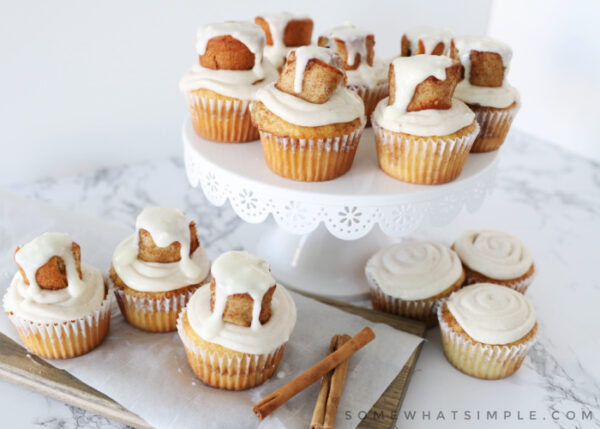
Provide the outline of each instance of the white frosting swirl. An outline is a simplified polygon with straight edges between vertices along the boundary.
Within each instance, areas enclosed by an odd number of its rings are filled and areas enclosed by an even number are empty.
[[[396,109],[389,109],[393,106],[388,106],[388,96],[380,101],[372,115],[373,122],[388,130],[419,136],[442,136],[450,134],[472,124],[475,119],[475,114],[466,104],[459,100],[453,98],[452,107],[446,110],[434,109],[427,109],[419,111],[402,113]]]
[[[425,50],[424,54],[430,54],[440,42],[444,43],[444,50],[442,55],[448,55],[452,39],[452,35],[451,31],[447,29],[428,26],[418,26],[420,27],[415,27],[409,30],[405,33],[406,38],[410,41],[410,49],[413,56],[418,51],[419,41],[422,41]]]
[[[364,104],[359,96],[354,92],[340,85],[328,101],[322,104],[312,103],[295,96],[286,93],[277,89],[273,83],[260,89],[256,95],[256,99],[262,102],[271,112],[290,123],[302,126],[312,127],[330,124],[349,122],[359,118],[364,124],[365,120]]]
[[[200,244],[190,257],[191,239],[190,235],[189,224],[184,214],[178,210],[165,207],[148,207],[141,212],[136,221],[136,230],[135,234],[127,238],[118,245],[113,254],[112,264],[117,274],[126,285],[134,290],[146,292],[158,292],[169,291],[200,283],[208,276],[210,265],[206,252]],[[141,229],[147,230],[158,247],[166,247],[175,242],[180,242],[180,261],[167,263],[148,262],[137,259],[139,249],[138,245],[139,233]]]
[[[454,42],[457,50],[457,54],[458,58],[463,65],[465,71],[464,78],[468,82],[470,78],[470,55],[473,50],[480,52],[493,52],[500,55],[505,69],[504,75],[506,76],[512,56],[512,50],[509,45],[487,36],[468,36],[464,37],[456,38]]]
[[[31,285],[26,284],[19,272],[15,274],[4,298],[5,310],[11,311],[16,315],[35,322],[46,323],[76,320],[91,314],[100,307],[105,298],[106,292],[103,276],[99,270],[86,264],[81,264],[82,276],[81,284],[82,288],[77,295],[73,295],[69,287],[57,290],[39,289],[33,293]]]
[[[459,280],[463,272],[460,260],[454,251],[437,243],[429,242],[404,242],[393,245],[378,252],[369,259],[365,268],[366,277],[388,295],[405,300],[418,300],[430,298],[441,293]]]
[[[388,62],[376,57],[373,62],[373,66],[369,66],[366,62],[362,62],[357,69],[351,70],[346,70],[347,81],[346,85],[365,86],[369,88],[373,88],[387,80],[389,66],[389,62]]]
[[[480,283],[465,287],[453,293],[447,301],[447,305],[449,310],[458,323],[470,337],[479,342],[486,344],[508,344],[519,340],[529,333],[536,323],[536,315],[532,305],[524,295],[507,287],[486,283]]]
[[[469,230],[462,234],[454,244],[454,248],[464,264],[473,270],[493,279],[504,280],[515,279],[527,273],[533,264],[533,258],[529,251],[521,241],[512,235],[500,231],[484,230]]]
[[[505,81],[501,87],[487,87],[471,85],[469,81],[465,79],[457,85],[454,96],[468,104],[477,104],[483,106],[498,108],[504,108],[509,106],[515,102],[519,103],[520,98],[517,90]]]

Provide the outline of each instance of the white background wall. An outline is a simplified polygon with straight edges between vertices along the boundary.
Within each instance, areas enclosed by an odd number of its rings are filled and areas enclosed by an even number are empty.
[[[256,14],[284,9],[311,15],[315,22],[315,35],[346,20],[374,30],[378,55],[389,56],[398,52],[399,40],[404,30],[412,26],[426,24],[449,27],[457,34],[481,34],[487,32],[489,20],[491,33],[513,45],[515,53],[510,79],[523,95],[524,106],[517,118],[517,127],[600,159],[600,145],[593,129],[598,121],[596,104],[600,97],[598,78],[592,66],[599,66],[600,27],[593,22],[599,15],[600,3],[579,1],[581,7],[556,1],[475,0],[452,2],[436,0],[424,2],[347,0],[342,8],[331,2],[308,0],[286,4],[280,1],[262,0],[251,1],[199,0],[162,1],[154,0],[92,0],[16,1],[0,0],[0,184],[28,181],[39,177],[65,175],[102,167],[180,154],[180,126],[186,115],[186,107],[177,86],[180,76],[196,59],[194,48],[195,30],[200,23],[232,19],[252,19]]]

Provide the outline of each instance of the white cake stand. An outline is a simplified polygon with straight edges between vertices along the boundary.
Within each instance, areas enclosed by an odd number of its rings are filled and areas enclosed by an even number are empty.
[[[493,185],[498,155],[498,151],[483,154],[470,154],[459,178],[448,184],[432,186],[407,184],[389,177],[378,168],[373,133],[370,128],[364,132],[351,170],[343,176],[332,181],[315,183],[297,182],[280,177],[270,171],[265,163],[260,141],[242,144],[226,144],[210,142],[196,135],[189,119],[183,125],[185,163],[189,182],[195,187],[199,186],[212,204],[221,206],[228,201],[239,217],[249,224],[243,228],[241,237],[244,247],[269,261],[274,275],[284,283],[301,290],[333,297],[363,296],[369,290],[362,270],[368,257],[382,247],[424,226],[446,224],[456,217],[464,206],[472,212],[478,208]]]

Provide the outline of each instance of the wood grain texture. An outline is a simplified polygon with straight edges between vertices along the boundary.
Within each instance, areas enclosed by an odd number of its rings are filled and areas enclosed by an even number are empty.
[[[151,429],[150,425],[138,416],[129,411],[107,396],[84,383],[66,371],[58,369],[41,358],[29,353],[26,349],[0,332],[0,379],[4,380],[61,401],[87,410],[136,428]],[[394,379],[381,397],[360,424],[360,428],[388,429],[394,427],[398,411],[401,404],[421,348],[420,344],[399,375]],[[304,295],[376,323],[385,323],[393,327],[423,337],[426,329],[423,323],[368,309],[354,306],[350,304],[306,293],[295,291]]]

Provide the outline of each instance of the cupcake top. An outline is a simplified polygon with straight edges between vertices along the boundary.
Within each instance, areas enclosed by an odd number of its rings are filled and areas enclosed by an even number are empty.
[[[453,40],[451,31],[447,29],[428,26],[419,26],[409,30],[402,36],[401,43],[401,56],[407,56],[423,54],[442,55],[449,55],[451,46],[453,44]]]
[[[360,86],[366,86],[370,88],[386,83],[388,63],[380,59],[375,57],[374,48],[375,43],[374,34],[365,29],[355,26],[350,23],[345,23],[344,25],[333,28],[320,37],[318,41],[319,46],[328,47],[338,54],[342,59],[342,65],[346,73],[347,79],[347,85]]]
[[[219,256],[214,262],[212,268],[213,280],[210,287],[203,287],[197,290],[191,298],[187,307],[187,315],[192,328],[203,339],[240,352],[256,354],[269,353],[288,341],[296,321],[296,307],[289,293],[282,286],[277,285],[271,274],[268,262],[246,251],[230,251]]]
[[[471,36],[456,39],[451,55],[462,63],[464,70],[464,77],[456,89],[456,97],[468,103],[498,108],[504,108],[519,100],[519,92],[506,81],[506,77],[512,56],[512,49],[506,43],[484,36]]]
[[[199,58],[199,64],[194,65],[184,76],[180,82],[180,91],[187,92],[199,89],[208,89],[222,95],[244,100],[252,100],[257,90],[261,87],[277,78],[277,72],[269,61],[263,61],[263,52],[265,44],[265,35],[261,27],[251,22],[232,22],[207,24],[198,29],[196,47]]]
[[[389,72],[390,96],[380,101],[373,114],[372,118],[375,123],[384,128],[392,131],[421,136],[446,135],[457,131],[473,123],[475,115],[464,103],[452,97],[460,75],[460,64],[445,56],[431,55],[417,55],[410,57],[398,57],[392,61]]]
[[[472,270],[480,273],[492,279],[505,280],[514,279],[525,275],[530,269],[534,262],[531,254],[525,245],[517,238],[507,233],[489,230],[469,230],[462,234],[453,246],[455,250],[465,265]]]
[[[364,105],[360,97],[343,85],[345,75],[340,63],[340,59],[332,50],[315,46],[303,46],[290,52],[277,84],[268,85],[257,92],[257,99],[263,103],[267,109],[287,122],[301,126],[314,127],[324,125],[349,122],[359,118],[365,123]]]
[[[145,292],[160,292],[169,291],[200,283],[208,277],[210,266],[206,252],[198,240],[194,222],[188,222],[184,214],[176,209],[164,207],[150,207],[143,210],[137,217],[135,234],[131,235],[118,245],[113,255],[112,264],[116,273],[127,286],[135,290]]]
[[[479,283],[464,287],[452,294],[446,302],[448,309],[461,327],[469,336],[480,343],[489,344],[508,344],[519,340],[529,333],[536,323],[536,316],[534,308],[525,296],[507,287],[486,283]]]
[[[264,55],[276,68],[280,68],[283,64],[287,55],[292,48],[302,46],[309,45],[311,42],[313,26],[313,22],[311,18],[305,15],[296,15],[286,12],[281,12],[272,14],[262,15],[255,18],[255,23],[261,27],[265,33],[266,39],[266,45],[264,49]]]
[[[431,298],[441,293],[450,287],[460,279],[463,273],[463,269],[460,260],[454,251],[440,244],[425,241],[423,242],[402,242],[381,250],[371,257],[367,263],[365,270],[366,275],[370,282],[379,288],[388,295],[405,300],[417,300]]]
[[[89,315],[100,307],[106,295],[106,290],[102,274],[98,269],[81,263],[80,248],[67,234],[47,232],[16,250],[15,258],[19,271],[15,275],[4,298],[5,309],[21,317],[38,322],[50,322],[74,320]]]

